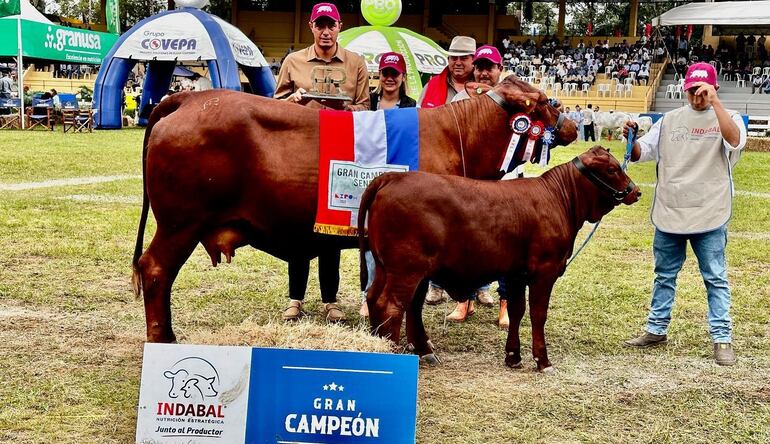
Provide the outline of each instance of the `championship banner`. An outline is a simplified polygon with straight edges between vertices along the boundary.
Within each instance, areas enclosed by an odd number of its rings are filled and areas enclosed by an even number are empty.
[[[389,171],[413,171],[419,168],[419,130],[416,107],[368,112],[320,111],[319,167],[317,213],[313,231],[324,234],[354,236],[358,234],[357,221],[361,195],[373,179]]]
[[[145,345],[137,419],[136,443],[222,443],[293,443],[297,444],[358,443],[397,444],[415,442],[418,358],[413,355],[255,348],[251,347],[149,344]]]

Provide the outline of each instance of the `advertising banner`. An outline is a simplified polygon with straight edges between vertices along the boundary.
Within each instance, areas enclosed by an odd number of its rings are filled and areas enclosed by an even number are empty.
[[[23,57],[28,57],[73,63],[92,64],[101,64],[103,59],[116,41],[118,36],[112,34],[21,20],[23,48]],[[5,46],[11,47],[9,40],[13,42],[14,49],[17,41],[16,33],[6,35],[3,31],[3,35],[9,37],[6,41],[0,44],[0,55],[5,55]],[[11,22],[15,30],[16,22]],[[3,22],[1,26],[6,26]]]
[[[359,443],[414,443],[416,426],[417,356],[367,353],[164,344],[145,344],[137,420],[136,443]]]

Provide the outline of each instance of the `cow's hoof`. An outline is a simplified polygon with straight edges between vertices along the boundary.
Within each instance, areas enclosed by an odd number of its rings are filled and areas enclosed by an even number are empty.
[[[551,374],[555,373],[556,369],[552,366],[549,366],[539,370],[540,373],[547,374]]]
[[[516,358],[513,352],[512,352],[507,355],[505,359],[505,363],[508,367],[516,369],[520,369],[524,367],[523,366],[521,358]]]
[[[421,362],[432,366],[439,365],[441,362],[437,356],[433,353],[429,353],[420,357]]]

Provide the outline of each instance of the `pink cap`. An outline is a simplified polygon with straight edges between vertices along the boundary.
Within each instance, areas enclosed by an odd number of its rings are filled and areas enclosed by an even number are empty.
[[[473,61],[474,63],[481,59],[486,59],[493,63],[498,65],[502,64],[502,59],[501,55],[499,51],[496,47],[488,45],[483,45],[476,50]]]
[[[703,82],[718,88],[717,79],[717,75],[715,67],[708,63],[701,62],[690,65],[685,77],[685,82],[683,88],[685,91],[691,88],[696,82]]]
[[[338,22],[341,21],[339,12],[337,8],[334,4],[330,3],[319,3],[314,5],[312,11],[310,21],[315,22],[318,18],[323,17],[328,17]]]
[[[391,68],[403,74],[406,74],[406,66],[405,61],[402,55],[398,53],[394,52],[383,53],[380,57],[379,68],[380,71],[386,68]]]

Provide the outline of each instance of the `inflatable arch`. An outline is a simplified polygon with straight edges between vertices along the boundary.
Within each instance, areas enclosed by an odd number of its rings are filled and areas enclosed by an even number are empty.
[[[254,93],[271,97],[276,89],[275,79],[265,59],[256,46],[238,29],[220,18],[197,9],[186,7],[160,13],[142,20],[121,36],[105,58],[95,83],[93,107],[95,111],[94,120],[96,128],[111,129],[122,127],[121,111],[123,90],[129,74],[137,62],[146,61],[147,67],[142,90],[138,124],[146,125],[150,110],[168,91],[176,64],[186,62],[207,62],[213,88],[241,90],[239,67],[247,78]]]

